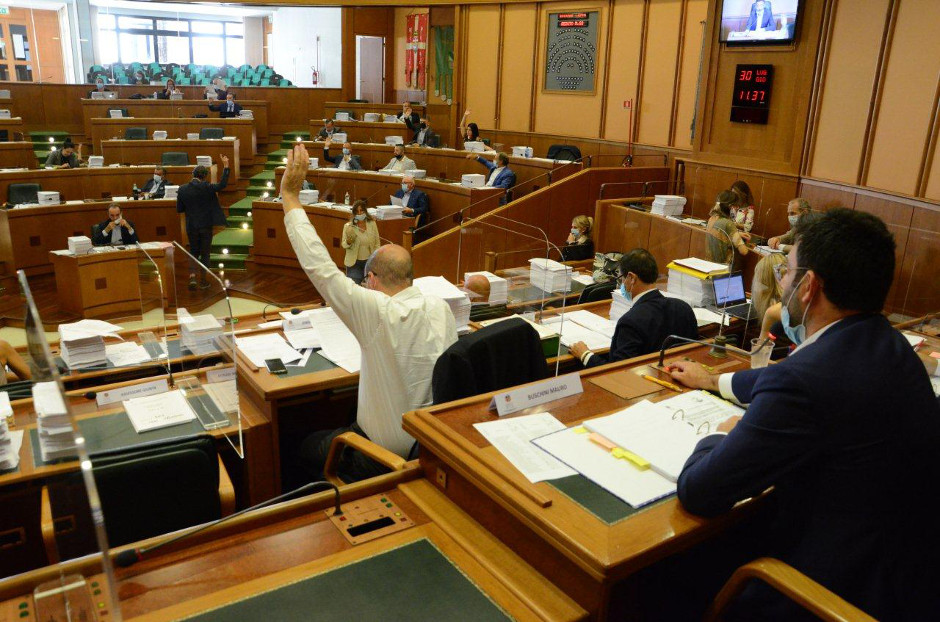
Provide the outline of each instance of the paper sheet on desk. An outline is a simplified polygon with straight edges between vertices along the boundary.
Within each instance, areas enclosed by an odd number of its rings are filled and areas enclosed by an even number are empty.
[[[212,383],[204,383],[202,386],[206,393],[222,413],[238,412],[238,395],[236,385],[236,379],[223,381]]]
[[[296,330],[284,330],[285,336],[292,347],[298,350],[321,347],[321,342],[319,330],[313,327]]]
[[[0,420],[13,415],[13,410],[10,402],[9,393],[5,391],[0,392]]]
[[[149,362],[153,359],[143,346],[139,344],[131,342],[122,342],[115,344],[109,344],[105,346],[106,358],[116,367],[129,366]]]
[[[356,338],[331,308],[314,310],[320,313],[312,314],[311,321],[320,334],[321,349],[320,354],[349,373],[356,373],[360,370],[361,358],[361,351],[360,346]]]
[[[579,283],[586,285],[586,286],[593,285],[595,282],[592,275],[586,274],[576,274],[572,276],[572,280]]]
[[[699,307],[693,307],[693,312],[697,322],[697,326],[700,327],[713,323],[723,323],[724,326],[728,326],[730,322],[731,317],[725,314],[724,317],[720,314],[705,308]]]
[[[122,327],[100,320],[84,319],[77,322],[65,324],[60,324],[58,328],[60,340],[65,341],[69,341],[94,337],[114,337],[120,339],[120,336],[115,333],[124,329]]]
[[[564,425],[549,413],[544,413],[515,417],[474,424],[475,428],[498,450],[532,483],[574,475],[576,472],[530,442],[534,439],[564,429]]]
[[[573,321],[567,320],[562,322],[560,317],[550,317],[543,319],[542,324],[552,327],[560,333],[561,337],[561,343],[567,347],[571,347],[575,343],[582,341],[587,345],[588,349],[594,350],[606,348],[610,348],[610,337],[584,327]]]
[[[390,204],[392,205],[399,206],[403,206],[403,203],[402,198],[400,198],[390,195]]]
[[[254,365],[260,368],[265,367],[265,359],[279,359],[284,363],[290,363],[300,359],[301,355],[287,343],[281,335],[276,333],[269,333],[260,335],[236,338],[236,345]]]
[[[128,400],[123,402],[126,413],[137,433],[164,428],[194,420],[196,416],[180,391],[171,391],[165,393]]]
[[[616,328],[616,323],[607,318],[602,317],[586,310],[576,310],[564,313],[564,317],[566,321],[572,321],[586,328],[603,335],[609,339],[612,339]]]

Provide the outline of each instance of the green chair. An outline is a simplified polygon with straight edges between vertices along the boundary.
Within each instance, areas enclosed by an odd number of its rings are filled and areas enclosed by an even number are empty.
[[[190,164],[189,160],[189,156],[187,152],[164,152],[161,156],[161,164],[165,166],[185,166]]]
[[[126,140],[147,140],[147,127],[128,127],[125,129],[124,138]]]

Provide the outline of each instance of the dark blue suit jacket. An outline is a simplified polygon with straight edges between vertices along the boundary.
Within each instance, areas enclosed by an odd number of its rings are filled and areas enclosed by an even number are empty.
[[[761,24],[757,24],[757,17],[756,2],[751,5],[750,13],[745,30],[755,30],[759,28],[766,30],[776,30],[776,23],[773,14],[770,0],[765,0],[764,5],[764,9]]]
[[[729,510],[733,504],[775,486],[776,515],[765,553],[784,561],[880,620],[935,619],[940,609],[940,566],[937,562],[938,536],[933,509],[940,472],[940,411],[924,366],[907,342],[881,315],[861,314],[842,319],[813,343],[774,366],[734,374],[733,387],[737,399],[750,404],[744,417],[727,436],[711,435],[700,441],[678,480],[678,497],[688,511],[701,515],[715,515]],[[756,582],[746,589],[736,605],[745,618],[767,620],[803,619],[793,604]]]
[[[233,111],[229,112],[229,102],[225,99],[223,94],[223,99],[214,104],[208,104],[209,109],[220,113],[220,118],[234,118],[238,116],[242,109],[242,107],[236,102],[232,102]]]
[[[186,230],[190,231],[226,225],[226,218],[218,199],[217,193],[226,187],[230,172],[230,168],[224,168],[220,181],[216,184],[205,181],[191,180],[188,184],[180,185],[177,195],[177,212],[186,214]]]
[[[408,203],[405,207],[413,209],[415,221],[418,226],[426,224],[426,220],[430,218],[429,213],[429,198],[427,194],[415,187],[411,192]],[[402,198],[405,193],[400,189],[393,195],[397,198]]]
[[[659,351],[666,337],[673,334],[692,339],[699,339],[697,324],[692,308],[685,301],[667,297],[657,290],[653,290],[644,295],[618,320],[608,355],[594,354],[587,360],[587,367],[592,367],[647,354]]]
[[[507,189],[512,188],[516,183],[516,175],[507,165],[497,175],[493,182],[492,186]],[[487,178],[489,182],[489,178],[498,167],[490,160],[477,156],[477,161],[485,166],[489,172]],[[507,203],[505,194],[500,200],[501,205]]]

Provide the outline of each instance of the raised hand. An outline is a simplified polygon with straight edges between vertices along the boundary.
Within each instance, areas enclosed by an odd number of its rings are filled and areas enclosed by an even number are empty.
[[[284,173],[281,182],[280,192],[286,208],[288,200],[295,200],[299,206],[299,193],[302,188],[303,182],[306,178],[306,174],[309,167],[309,156],[305,146],[302,144],[296,144],[288,154]]]

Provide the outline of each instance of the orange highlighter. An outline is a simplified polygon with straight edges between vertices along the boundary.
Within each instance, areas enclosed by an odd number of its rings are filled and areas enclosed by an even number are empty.
[[[606,438],[596,433],[590,433],[589,437],[590,441],[610,452],[614,458],[625,460],[629,462],[639,470],[646,470],[650,468],[650,463],[643,458],[629,451],[617,446]]]

